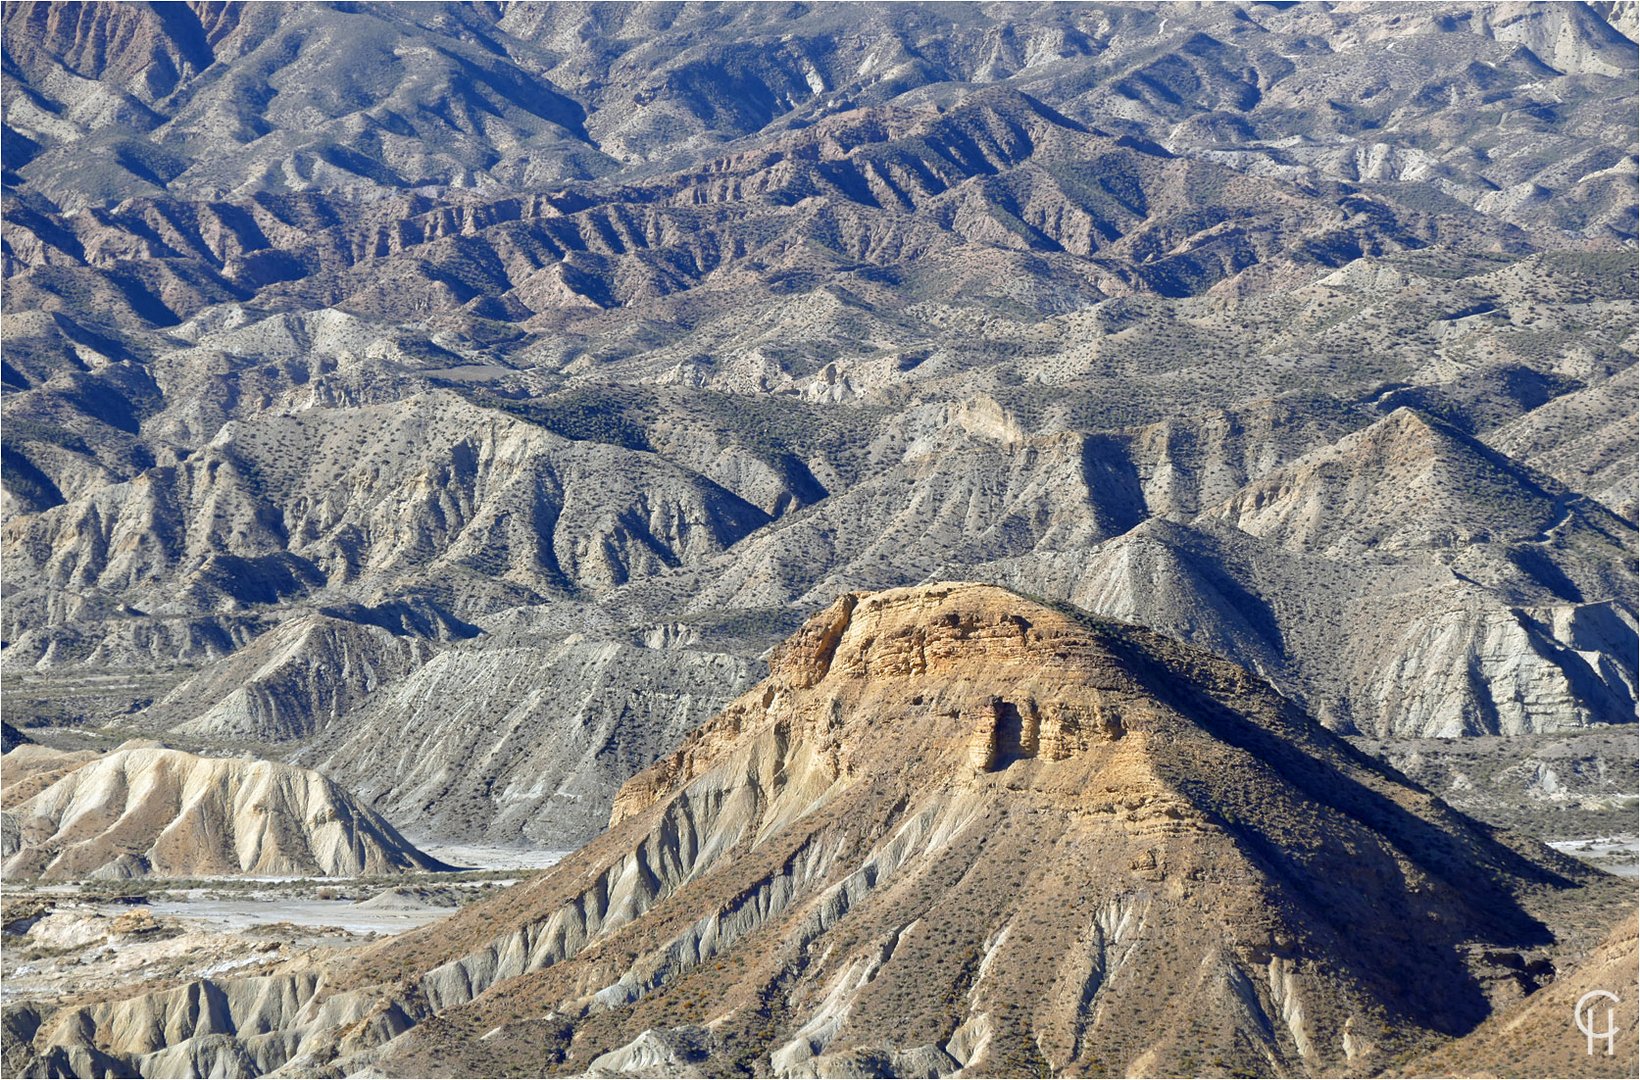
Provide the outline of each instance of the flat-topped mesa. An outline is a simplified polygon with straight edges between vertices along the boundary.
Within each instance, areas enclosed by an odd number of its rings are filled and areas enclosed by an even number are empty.
[[[960,675],[963,664],[1031,661],[1057,667],[1085,669],[1089,661],[1110,660],[1109,652],[1096,648],[1097,634],[1084,622],[995,586],[970,583],[944,583],[888,590],[870,595],[845,594],[770,654],[770,681],[800,688],[812,687],[828,677],[877,679],[904,676]]]
[[[478,1011],[470,1030],[492,1030],[518,1012],[480,991],[515,975],[540,996],[528,1008],[576,1016],[577,1062],[645,1056],[672,1036],[665,1003],[698,993],[724,1006],[703,1018],[768,1053],[769,1076],[851,1075],[864,1046],[902,1075],[997,1074],[1048,1073],[1159,1072],[1209,1051],[1253,1074],[1371,1073],[1410,1036],[1384,1017],[1433,1017],[1419,1030],[1463,1030],[1487,1011],[1456,941],[1499,941],[1548,956],[1553,938],[1518,902],[1528,887],[1585,888],[1575,869],[1502,846],[1427,794],[1372,764],[1247,670],[1147,630],[1046,605],[987,584],[943,583],[839,597],[771,653],[770,674],[620,791],[609,831],[541,880],[539,915],[522,936],[483,939],[423,982],[429,1001]],[[433,1029],[404,1041],[402,1069],[449,1051]],[[1203,1017],[1201,1031],[1168,1032],[1151,1027],[1157,1013]],[[747,1019],[773,999],[790,1003],[784,1031]]]
[[[674,754],[629,781],[615,798],[611,824],[651,805],[657,797],[723,763],[744,735],[779,726],[782,746],[805,748],[822,762],[826,782],[854,772],[854,763],[913,752],[927,776],[943,780],[1004,769],[1019,760],[1064,761],[1174,715],[1156,704],[1155,689],[1142,672],[1155,666],[1150,648],[1178,649],[1138,628],[1072,615],[997,587],[978,583],[939,583],[866,594],[844,594],[771,652],[769,677],[691,735]],[[1241,693],[1256,686],[1238,667],[1196,657],[1213,682]],[[1256,684],[1259,706],[1279,723],[1287,704],[1264,684]]]

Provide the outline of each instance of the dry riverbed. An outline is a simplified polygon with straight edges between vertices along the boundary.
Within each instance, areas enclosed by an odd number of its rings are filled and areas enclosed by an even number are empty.
[[[562,853],[467,847],[440,847],[436,857],[455,865],[483,868],[450,873],[352,879],[230,879],[8,884],[0,904],[0,1000],[47,999],[158,978],[172,980],[245,973],[311,951],[341,949],[437,921],[556,860]]]
[[[1629,878],[1640,877],[1640,837],[1630,834],[1565,840],[1548,842],[1550,847],[1610,873]]]

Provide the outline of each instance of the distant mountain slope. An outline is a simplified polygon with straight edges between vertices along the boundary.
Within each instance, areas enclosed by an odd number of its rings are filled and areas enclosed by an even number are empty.
[[[409,676],[388,684],[300,753],[300,759],[345,784],[377,811],[434,832],[569,849],[592,837],[606,825],[612,796],[626,778],[654,760],[754,680],[761,667],[725,653],[689,647],[639,647],[634,644],[574,636],[567,639],[482,640],[441,653]],[[197,729],[211,722],[207,716],[189,726]]]
[[[7,11],[7,78],[23,91],[7,109],[9,171],[60,201],[109,201],[162,189],[210,198],[234,190],[362,189],[423,186],[542,187],[644,166],[673,169],[744,137],[805,127],[839,111],[950,92],[951,86],[1003,83],[1027,90],[1084,123],[1103,120],[1184,153],[1245,157],[1271,170],[1375,172],[1388,180],[1440,174],[1456,201],[1502,194],[1505,206],[1536,201],[1515,191],[1553,174],[1557,151],[1577,144],[1554,131],[1542,82],[1555,80],[1559,101],[1595,114],[1601,80],[1633,78],[1634,44],[1585,5],[1483,8],[1436,4],[1409,25],[1384,11],[1254,7],[1202,12],[1116,5],[1006,13],[989,9],[761,10],[407,9],[375,4],[245,8],[196,3],[159,11],[30,3]],[[1463,139],[1489,123],[1545,142],[1538,154],[1465,155]],[[1391,33],[1400,47],[1381,61],[1350,46]],[[1313,115],[1319,81],[1332,86],[1340,108]]]
[[[1436,794],[1453,807],[1490,824],[1566,841],[1579,837],[1578,845],[1600,846],[1600,838],[1621,837],[1632,820],[1640,784],[1640,762],[1635,753],[1632,728],[1617,725],[1573,732],[1450,739],[1351,740],[1359,747],[1375,755]],[[1617,873],[1635,874],[1635,853],[1617,849],[1606,855],[1596,855],[1594,862]]]
[[[1512,555],[1525,569],[1546,562],[1544,555],[1527,556],[1533,544],[1577,552],[1592,546],[1585,571],[1567,559],[1555,560],[1576,576],[1591,575],[1583,585],[1569,578],[1541,584],[1566,591],[1563,600],[1581,600],[1583,587],[1596,596],[1617,592],[1611,573],[1621,567],[1623,546],[1633,546],[1633,526],[1601,507],[1552,489],[1508,459],[1443,424],[1404,406],[1368,428],[1314,453],[1244,489],[1224,507],[1205,514],[1296,550],[1331,556],[1403,552],[1407,550],[1451,550],[1453,564],[1481,577],[1484,572],[1465,563],[1492,544],[1513,544]]]
[[[9,538],[20,570],[53,586],[91,586],[126,595],[145,608],[175,612],[179,606],[233,608],[303,596],[328,584],[380,578],[442,579],[448,592],[499,591],[514,602],[535,600],[580,583],[607,585],[717,551],[768,521],[766,515],[703,479],[654,458],[602,444],[569,441],[524,422],[473,408],[447,391],[424,400],[352,410],[309,409],[292,416],[268,415],[226,426],[215,441],[185,463],[148,470],[127,483],[41,513]],[[277,491],[289,501],[275,509],[268,500]]]
[[[1637,518],[1636,462],[1640,459],[1640,441],[1637,437],[1635,378],[1627,372],[1555,399],[1487,434],[1488,443],[1575,489],[1589,493],[1632,522]]]
[[[1439,3],[1406,5],[1156,4],[843,6],[8,4],[3,11],[0,374],[0,655],[13,727],[61,724],[214,748],[244,740],[297,761],[337,764],[379,806],[453,828],[568,845],[591,835],[621,780],[753,677],[762,652],[840,593],[981,576],[1146,623],[1257,669],[1334,730],[1389,737],[1566,731],[1632,719],[1635,702],[1636,71],[1630,6]],[[555,695],[481,660],[487,646],[521,647],[570,693]],[[430,760],[404,761],[377,698],[401,701]],[[501,719],[533,745],[523,766],[482,752]],[[472,729],[440,725],[472,664]],[[403,778],[362,777],[354,761],[402,760]]]
[[[291,619],[177,686],[151,708],[159,717],[180,719],[173,730],[198,736],[278,742],[312,735],[396,678],[408,674],[433,655],[432,645],[422,636],[347,619],[312,615]]]
[[[1637,676],[1632,659],[1636,617],[1621,597],[1586,605],[1546,597],[1519,607],[1447,570],[1403,560],[1355,558],[1322,559],[1214,525],[1191,527],[1152,521],[1089,550],[1051,551],[981,565],[985,578],[1073,603],[1085,610],[1140,623],[1234,659],[1268,677],[1335,730],[1394,737],[1533,732],[1629,722]]]

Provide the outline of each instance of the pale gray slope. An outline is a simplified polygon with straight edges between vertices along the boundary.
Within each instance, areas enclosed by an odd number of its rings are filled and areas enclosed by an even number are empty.
[[[480,640],[445,650],[410,675],[381,690],[303,750],[299,758],[349,786],[372,808],[434,834],[508,842],[527,841],[552,849],[571,849],[591,838],[607,824],[611,799],[622,781],[668,751],[683,736],[756,679],[763,667],[735,656],[687,648],[653,649],[622,642],[573,636],[565,640]]]
[[[1148,425],[1133,434],[1129,451],[1140,479],[1149,513],[1177,520],[1191,520],[1201,511],[1230,499],[1239,489],[1306,453],[1371,422],[1371,412],[1351,408],[1334,399],[1293,394],[1249,402],[1201,416],[1179,416]]]
[[[421,636],[323,615],[294,617],[182,683],[151,707],[144,722],[165,724],[179,735],[214,740],[240,740],[264,743],[298,739],[315,733],[365,701],[371,694],[426,662],[434,654],[434,645]]]
[[[1637,463],[1640,459],[1637,410],[1640,388],[1632,368],[1548,402],[1536,409],[1485,434],[1485,440],[1499,450],[1596,499],[1632,522],[1637,518]]]
[[[1526,733],[1630,722],[1635,694],[1636,622],[1632,606],[1620,598],[1572,604],[1552,598],[1518,607],[1444,569],[1416,562],[1316,557],[1222,528],[1193,528],[1153,521],[1085,552],[1042,553],[986,565],[981,571],[990,579],[1160,630],[1227,656],[1261,673],[1335,729],[1391,737]]]
[[[738,544],[732,552],[694,570],[627,591],[638,605],[674,605],[686,615],[726,608],[756,609],[791,604],[807,610],[844,590],[914,582],[938,570],[1045,547],[1072,547],[1119,535],[1142,519],[1146,510],[1138,477],[1120,439],[1071,433],[1030,436],[992,400],[982,399],[910,410],[885,429],[869,450],[875,473],[816,505],[788,515]]]
[[[383,818],[359,806],[348,793],[318,773],[279,763],[237,758],[205,758],[166,748],[119,749],[78,766],[37,794],[4,812],[4,869],[9,876],[58,878],[193,877],[225,874],[350,876],[442,867],[409,844]]]

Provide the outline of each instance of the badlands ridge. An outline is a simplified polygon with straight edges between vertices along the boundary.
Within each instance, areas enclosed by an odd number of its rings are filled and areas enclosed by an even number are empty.
[[[392,825],[317,772],[273,762],[238,758],[208,758],[164,748],[136,746],[101,755],[59,752],[27,744],[8,753],[3,835],[4,872],[7,878],[40,877],[51,879],[212,876],[245,874],[269,876],[351,876],[444,868],[405,840]]]
[[[541,1075],[902,1075],[1141,1074],[1238,1070],[1267,1075],[1373,1075],[1400,1057],[1460,1036],[1529,994],[1619,921],[1630,895],[1622,884],[1537,845],[1483,828],[1337,738],[1246,670],[1134,626],[1090,618],[983,585],[945,584],[845,596],[807,623],[771,657],[769,676],[620,789],[609,830],[554,868],[434,925],[358,951],[215,979],[11,1011],[9,1022],[37,1071],[217,1075]]]

